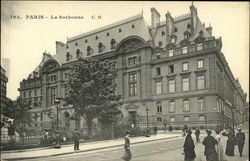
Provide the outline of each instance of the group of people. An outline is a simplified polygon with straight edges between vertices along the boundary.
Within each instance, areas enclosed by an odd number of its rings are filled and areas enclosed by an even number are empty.
[[[202,143],[205,147],[204,155],[206,156],[206,160],[209,161],[226,161],[222,144],[221,145],[220,131],[215,129],[216,135],[214,138],[212,135],[212,131],[210,130],[206,130],[207,134]],[[225,153],[228,156],[234,156],[234,146],[237,145],[239,150],[240,156],[242,156],[242,153],[244,145],[245,139],[245,135],[239,127],[235,138],[234,132],[232,128],[227,131],[222,133],[223,136],[227,136],[228,138]],[[194,142],[191,135],[192,131],[190,130],[186,130],[187,135],[183,146],[184,148],[184,156],[185,154],[184,160],[187,161],[192,161],[196,158],[195,147]],[[199,143],[200,141],[199,137],[200,133],[201,132],[197,129],[196,128],[195,134],[196,138],[196,142]]]

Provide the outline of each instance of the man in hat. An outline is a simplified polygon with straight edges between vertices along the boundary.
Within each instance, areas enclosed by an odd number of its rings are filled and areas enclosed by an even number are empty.
[[[76,150],[80,150],[79,147],[80,134],[76,128],[73,135],[74,144],[74,148],[75,152]]]
[[[211,135],[212,131],[208,129],[206,132],[207,132],[207,136],[204,139],[202,143],[205,147],[205,151],[204,154],[206,156],[206,160],[209,161],[218,161],[218,155],[216,151],[215,146],[216,145],[218,144],[217,140],[212,136]]]
[[[236,135],[236,140],[237,142],[240,155],[240,157],[242,157],[242,153],[244,145],[245,139],[245,133],[241,131],[241,128],[238,128],[238,133]]]
[[[183,144],[184,150],[184,156],[185,154],[184,160],[187,161],[194,161],[195,157],[196,159],[196,154],[194,148],[195,150],[194,140],[193,142],[192,135],[191,137],[192,132],[191,130],[187,130],[187,135],[185,139],[184,146]]]

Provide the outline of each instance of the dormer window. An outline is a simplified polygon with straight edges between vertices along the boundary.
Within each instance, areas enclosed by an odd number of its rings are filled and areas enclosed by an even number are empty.
[[[116,45],[116,43],[115,39],[111,39],[110,45],[111,43],[111,49],[115,49]]]
[[[159,41],[158,46],[161,47],[162,47],[162,43],[163,42]]]
[[[76,58],[77,60],[80,56],[80,52],[81,53],[79,49],[77,49],[76,52]]]
[[[163,30],[161,34],[163,37],[165,34],[165,32]]]
[[[204,34],[202,30],[199,32],[200,37],[201,36],[204,36]]]
[[[134,28],[135,27],[133,23],[131,27]]]
[[[120,30],[119,28],[119,32],[122,32],[121,28]]]
[[[68,47],[70,46],[66,45],[66,49],[70,48]]]
[[[203,43],[198,43],[197,46],[197,51],[199,51],[203,50]]]
[[[176,41],[176,37],[171,37],[171,43],[175,43]]]
[[[109,36],[110,35],[108,31],[107,36]]]
[[[175,26],[174,31],[175,32],[179,31],[178,30]]]
[[[86,39],[85,42],[86,43],[89,41]]]
[[[173,57],[174,53],[172,48],[171,50],[168,51],[169,57]]]
[[[76,41],[75,46],[78,46],[78,43]]]
[[[71,58],[71,56],[69,52],[67,52],[66,57],[66,61],[69,61]]]
[[[160,59],[161,55],[162,54],[158,52],[159,53],[156,53],[157,60],[158,59]]]
[[[97,35],[95,39],[96,39],[97,41],[98,37]]]
[[[191,28],[191,26],[189,22],[187,25],[187,29]]]
[[[98,51],[99,53],[104,51],[105,47],[101,42],[100,42],[98,46]]]
[[[91,55],[92,51],[92,49],[89,45],[87,48],[87,54],[88,56]]]
[[[191,35],[190,32],[186,31],[184,33],[184,39],[189,39]]]
[[[187,54],[188,53],[187,46],[184,46],[182,49],[182,53],[185,54]]]

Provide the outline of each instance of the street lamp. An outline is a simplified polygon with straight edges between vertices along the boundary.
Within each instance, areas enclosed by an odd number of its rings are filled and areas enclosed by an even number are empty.
[[[56,127],[57,131],[56,136],[57,145],[56,143],[55,148],[61,148],[60,141],[59,129],[58,122],[59,124],[59,120],[58,113],[60,112],[58,112],[60,104],[60,99],[62,98],[56,98],[54,102],[56,105]]]
[[[150,135],[149,136],[149,131],[148,118],[148,113],[149,109],[146,102],[147,101],[143,101],[142,103],[145,108],[146,108],[147,118],[147,135],[145,136],[149,137]]]

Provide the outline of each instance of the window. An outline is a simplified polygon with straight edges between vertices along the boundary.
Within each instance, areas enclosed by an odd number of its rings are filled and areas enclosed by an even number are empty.
[[[156,69],[156,76],[160,76],[161,74],[161,69],[162,68],[158,67]]]
[[[182,52],[183,54],[187,54],[188,53],[187,48],[187,46],[186,46],[182,48]]]
[[[162,92],[162,81],[160,80],[161,81],[157,81],[156,84],[156,94],[161,94]]]
[[[178,30],[175,26],[174,31],[175,32],[179,31]]]
[[[170,113],[174,113],[175,111],[175,101],[170,101],[169,104],[169,111]]]
[[[133,23],[131,27],[134,28],[135,27]]]
[[[26,92],[23,93],[23,97],[25,100],[26,96]]]
[[[128,58],[128,64],[131,65],[135,65],[137,62],[137,57],[135,56],[136,57],[132,57]]]
[[[36,113],[34,116],[34,120],[37,121],[38,115]]]
[[[170,80],[168,81],[169,85],[169,92],[171,93],[175,92],[175,80]]]
[[[174,65],[169,65],[169,73],[174,73]]]
[[[162,113],[162,103],[161,102],[157,102],[156,104],[157,108],[157,112],[160,113]]]
[[[189,100],[184,100],[183,103],[183,110],[184,112],[188,112],[190,110],[189,107]]]
[[[173,57],[174,53],[173,54],[173,49],[172,49],[168,51],[169,57]]]
[[[198,98],[198,110],[200,111],[204,111],[205,109],[205,102],[204,98]]]
[[[199,68],[203,68],[204,66],[204,60],[202,59],[200,60],[198,60],[197,63],[197,67]]]
[[[68,47],[70,46],[66,45],[66,49],[70,48]]]
[[[197,88],[200,89],[204,89],[205,88],[205,84],[204,75],[201,75],[197,76]]]
[[[171,117],[169,118],[170,122],[175,122],[175,117]]]
[[[52,87],[51,90],[51,105],[54,105],[55,104],[56,94],[56,90],[57,88],[56,87]]]
[[[162,118],[160,117],[158,117],[157,120],[158,122],[162,122]]]
[[[161,34],[163,37],[165,34],[165,32],[163,30]]]
[[[190,32],[185,32],[184,35],[184,39],[189,39],[191,35]]]
[[[161,53],[157,53],[156,55],[157,59],[160,59],[161,55]]]
[[[201,121],[205,121],[205,116],[201,115],[199,117],[200,122]]]
[[[189,79],[187,76],[186,78],[182,78],[182,85],[183,91],[189,91]]]
[[[85,42],[86,43],[89,41],[86,39]]]
[[[202,43],[198,43],[197,46],[197,51],[203,50],[203,44]]]
[[[184,121],[189,121],[190,119],[190,117],[188,116],[184,116]]]
[[[158,44],[159,47],[162,47],[162,43],[161,40]]]
[[[68,73],[66,73],[68,72],[64,73],[64,78],[65,80],[68,79]]]
[[[200,37],[201,36],[204,36],[204,34],[202,30],[199,32]]]
[[[105,47],[101,42],[100,42],[98,46],[98,51],[99,53],[104,51]]]
[[[51,75],[51,82],[55,82],[56,80],[56,75]]]
[[[43,89],[40,89],[40,95],[43,95]]]
[[[191,28],[191,26],[189,22],[187,25],[187,29]]]
[[[37,90],[34,90],[34,96],[37,96]]]
[[[107,36],[109,36],[110,35],[108,31]]]
[[[91,52],[92,50],[90,46],[88,46],[87,49],[87,56],[91,55]]]
[[[78,43],[76,41],[75,46],[78,46]]]
[[[137,73],[132,73],[130,74],[129,75],[129,94],[130,96],[134,96],[137,95]]]
[[[182,64],[182,69],[183,71],[187,71],[188,69],[188,63],[186,62]]]
[[[97,35],[95,39],[96,39],[97,41],[98,37]]]
[[[219,102],[219,98],[217,98],[217,103],[215,109],[214,107],[215,112],[218,108],[219,110],[220,111],[221,111],[220,107],[219,104],[220,106]]]
[[[119,28],[119,32],[122,32],[121,28],[120,30]]]
[[[66,61],[69,61],[71,58],[71,56],[69,52],[67,52],[66,57]]]
[[[81,53],[79,49],[77,49],[76,52],[76,59],[78,59],[79,58]]]
[[[43,113],[41,113],[40,116],[40,121],[43,121]]]
[[[171,37],[171,43],[175,43],[176,39],[175,37]]]
[[[29,97],[31,97],[32,91],[29,91]]]
[[[116,43],[115,39],[111,39],[110,45],[111,43],[111,49],[115,49],[116,45],[115,47]]]

